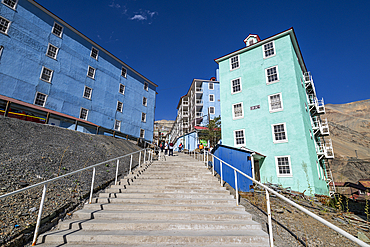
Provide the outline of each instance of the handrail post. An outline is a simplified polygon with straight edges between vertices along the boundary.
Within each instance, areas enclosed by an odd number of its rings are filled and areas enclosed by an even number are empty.
[[[223,163],[220,159],[220,172],[221,178],[220,176],[221,180],[221,187],[223,187],[223,177],[222,164]]]
[[[96,170],[94,166],[93,169],[92,181],[90,194],[89,203],[90,204],[92,203],[93,189],[94,185],[95,175]]]
[[[115,176],[115,185],[117,185],[118,172],[119,168],[119,159],[117,159],[116,175]]]
[[[271,214],[270,203],[269,194],[268,190],[265,189],[266,193],[267,212],[268,216],[268,221],[269,233],[270,247],[273,247],[274,246],[273,242],[273,238],[272,225]]]
[[[238,184],[237,173],[235,169],[234,168],[235,183],[236,200],[236,204],[238,207],[239,203],[239,197],[238,188]]]
[[[141,150],[139,153],[139,167],[141,164]]]
[[[214,164],[215,158],[214,160],[214,155],[212,155],[212,172],[214,177],[215,173],[215,169],[214,171],[215,162]]]
[[[154,152],[152,149],[151,154],[151,158],[150,162],[152,163],[153,162],[153,158]]]
[[[209,156],[208,150],[207,152],[207,161],[206,159],[207,162],[206,164],[207,166],[208,169],[208,164],[209,160],[208,162]]]
[[[36,244],[37,239],[41,222],[42,213],[45,199],[46,194],[47,184],[44,184],[43,189],[42,197],[41,199],[39,211],[36,226],[33,241],[32,246],[35,246]]]
[[[132,154],[130,160],[129,174],[131,174],[132,168],[132,157],[133,159]]]
[[[144,159],[143,160],[145,165],[146,159],[146,149],[144,149]]]

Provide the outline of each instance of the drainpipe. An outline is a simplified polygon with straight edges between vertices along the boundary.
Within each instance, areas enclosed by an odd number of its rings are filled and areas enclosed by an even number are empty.
[[[252,153],[251,156],[251,160],[252,174],[252,178],[255,179],[255,174],[254,169],[255,171],[254,163],[254,159],[253,155],[255,155],[255,153]]]

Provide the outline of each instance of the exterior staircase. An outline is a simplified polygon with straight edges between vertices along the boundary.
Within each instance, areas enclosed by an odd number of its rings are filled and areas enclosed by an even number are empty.
[[[135,170],[134,174],[129,175],[120,181],[118,185],[113,185],[94,199],[94,203],[85,205],[83,209],[75,212],[72,219],[60,222],[56,230],[48,232],[39,236],[37,245],[44,246],[198,246],[269,246],[268,234],[261,230],[261,225],[253,221],[251,215],[245,211],[244,206],[237,206],[234,197],[226,190],[203,164],[183,154],[176,156],[167,157],[167,161],[156,161],[149,165],[144,165]]]

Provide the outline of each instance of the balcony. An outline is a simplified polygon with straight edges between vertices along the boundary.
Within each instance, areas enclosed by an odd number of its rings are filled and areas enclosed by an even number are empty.
[[[315,116],[311,118],[311,124],[313,129],[316,135],[318,132],[320,135],[325,136],[330,134],[329,129],[329,127],[327,119],[322,119],[318,116]]]
[[[188,101],[184,101],[183,100],[182,105],[187,106],[189,105],[189,102]]]
[[[183,111],[182,114],[183,117],[188,117],[189,116],[189,112],[187,111]]]
[[[188,128],[189,126],[190,125],[186,122],[184,122],[182,127],[184,128]]]
[[[318,114],[325,114],[325,107],[323,98],[320,100],[318,100],[316,96],[313,94],[307,94],[307,99],[309,107],[310,105],[310,110],[315,109]]]
[[[331,139],[330,139],[326,141],[322,140],[321,140],[317,142],[316,143],[316,151],[318,155],[324,155],[326,159],[327,158],[334,158],[334,153]]]
[[[203,105],[203,100],[199,99],[196,99],[196,105],[201,106],[199,105]]]
[[[196,93],[202,93],[203,91],[204,90],[200,87],[196,87],[195,90]]]
[[[203,115],[202,112],[196,112],[196,117],[198,118],[202,118]]]

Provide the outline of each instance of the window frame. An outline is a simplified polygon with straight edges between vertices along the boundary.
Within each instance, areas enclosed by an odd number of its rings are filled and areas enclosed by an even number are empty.
[[[125,85],[121,83],[119,85],[119,93],[123,95],[125,94]],[[121,85],[123,87],[123,91],[121,93]]]
[[[210,114],[214,115],[215,113],[215,107],[214,106],[210,106],[209,108],[209,112],[208,110],[209,114]],[[211,109],[213,109],[213,113],[211,113]]]
[[[121,75],[122,77],[127,78],[127,69],[126,68],[122,66],[121,71]]]
[[[92,88],[86,86],[84,87],[83,98],[85,98],[91,100],[92,92]],[[90,89],[89,97],[87,97],[85,96],[86,90],[86,89]]]
[[[116,119],[114,125],[114,130],[119,131],[120,131],[121,125],[122,122]],[[117,122],[118,124],[118,128],[116,128],[117,126]]]
[[[274,144],[279,143],[284,143],[288,142],[288,138],[287,133],[286,123],[279,123],[275,124],[272,124],[271,126],[272,130],[273,142]],[[283,140],[276,140],[276,138],[274,130],[274,126],[278,126],[279,125],[283,125],[284,129],[285,139]],[[281,132],[280,132],[278,133],[283,133]]]
[[[0,57],[1,59],[2,55],[4,49],[4,46],[2,45],[0,45]]]
[[[214,83],[213,82],[209,82],[208,85],[208,89],[210,90],[214,90]],[[212,85],[212,86],[211,87],[211,85]]]
[[[8,33],[10,26],[12,22],[6,18],[2,16],[0,16],[0,19],[4,19],[7,23],[8,21],[5,32],[1,30],[0,29],[0,33],[2,33],[6,35],[8,35]]]
[[[149,91],[149,84],[146,82],[144,82],[144,89],[145,91]]]
[[[215,97],[214,94],[209,94],[209,102],[214,102],[215,101]],[[212,99],[211,101],[211,97],[212,95]]]
[[[40,77],[39,79],[46,82],[51,83],[53,75],[53,70],[50,69],[45,67],[46,66],[42,66],[42,68],[41,72]],[[44,70],[48,70],[51,71],[50,77],[49,80],[44,79],[42,78]]]
[[[142,105],[145,106],[147,106],[147,98],[145,97],[143,97],[142,101]]]
[[[17,4],[18,4],[18,0],[13,1],[15,2],[14,7],[12,7],[5,3],[4,0],[0,1],[6,6],[10,8],[11,9],[16,10]]]
[[[59,48],[55,46],[50,43],[49,42],[47,50],[46,55],[47,56],[51,58],[56,60],[58,54]],[[48,54],[50,49],[50,47],[52,47],[56,49],[55,53],[55,57],[51,56]]]
[[[89,110],[85,108],[81,107],[80,110],[79,119],[86,120],[87,121]],[[86,117],[84,118],[81,117],[82,115],[83,110],[87,111],[86,112]]]
[[[290,155],[286,155],[282,156],[275,156],[275,161],[277,177],[293,177],[291,164],[291,160]],[[279,171],[278,157],[279,158],[284,158],[287,157],[288,159],[289,170],[289,174],[281,174]]]
[[[38,106],[45,107],[46,101],[48,97],[48,95],[37,91],[35,95],[34,102],[33,104]],[[36,104],[36,102],[38,94],[44,95],[45,97],[43,104],[43,105]]]
[[[242,86],[241,77],[233,79],[231,81],[231,94],[236,94],[242,92]],[[240,91],[234,92],[233,87],[234,89],[233,82],[237,80],[238,80],[239,80]]]
[[[98,60],[99,54],[99,50],[97,48],[93,47],[92,48],[90,53],[90,57],[95,58],[93,59]],[[93,51],[96,50],[96,57],[93,56]]]
[[[60,38],[62,38],[63,33],[64,29],[64,27],[58,23],[56,22],[54,22],[51,33],[52,33],[56,36]],[[57,25],[61,27],[61,30],[59,35],[58,36],[55,32],[54,34],[55,26],[56,25]]]
[[[122,114],[123,110],[123,102],[119,101],[117,101],[116,111],[121,112]]]
[[[142,112],[141,117],[141,122],[146,123],[146,113]]]
[[[245,145],[246,143],[245,129],[237,129],[239,130],[234,130],[233,132],[234,146],[236,147],[240,147]],[[242,144],[238,144],[237,141],[236,132],[238,131],[242,131],[243,135],[243,142]]]
[[[274,66],[269,67],[265,69],[266,84],[269,85],[280,81],[279,73],[278,69],[278,65],[274,65]],[[277,80],[275,80],[271,82],[269,82],[268,77],[268,70],[273,68],[277,68],[276,69]]]
[[[232,112],[233,120],[240,119],[244,118],[244,113],[243,102],[237,102],[239,103],[232,104]],[[236,105],[240,104],[241,104],[242,114],[241,116],[237,116],[236,118],[235,114],[234,107]]]
[[[268,96],[269,110],[270,113],[279,112],[279,111],[283,111],[283,105],[282,94],[281,92],[279,93],[272,94]],[[274,95],[279,95],[280,99],[280,103],[281,107],[278,109],[272,109],[271,100],[271,96],[276,96]]]
[[[232,71],[240,68],[240,56],[239,54],[234,56],[233,56],[229,58],[230,71]],[[238,63],[237,67],[233,68],[233,65],[235,62],[233,64],[232,59],[236,57],[237,57],[237,63]]]
[[[140,135],[139,133],[140,137],[140,138],[144,139],[145,137],[145,130],[144,129],[140,129]]]
[[[266,59],[272,57],[276,55],[276,51],[275,47],[274,40],[271,41],[266,43],[262,45],[263,58]],[[269,43],[272,43],[272,49],[274,53],[274,54],[267,56],[266,57],[265,50],[265,45],[271,44]],[[271,50],[270,48],[269,50]]]
[[[91,79],[95,79],[96,69],[89,65],[88,66],[87,77],[91,78]],[[90,68],[93,69],[94,72],[92,77],[89,75],[90,69]]]

